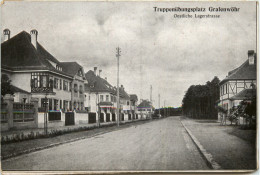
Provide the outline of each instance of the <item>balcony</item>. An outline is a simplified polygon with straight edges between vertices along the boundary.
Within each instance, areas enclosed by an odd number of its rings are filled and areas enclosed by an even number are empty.
[[[49,87],[31,87],[31,92],[34,93],[53,93],[53,88]]]

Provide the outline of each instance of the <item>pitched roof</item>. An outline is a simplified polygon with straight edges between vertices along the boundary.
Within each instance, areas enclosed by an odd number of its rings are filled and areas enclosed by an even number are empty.
[[[229,72],[227,77],[220,82],[220,84],[222,84],[227,81],[230,80],[256,80],[256,62],[255,60],[255,64],[251,65],[249,64],[249,60],[247,59],[241,66]],[[255,59],[256,61],[256,56]]]
[[[129,100],[130,98],[130,97],[126,91],[125,91],[124,87],[120,87],[119,89],[119,93],[121,97],[126,99]]]
[[[138,101],[138,98],[136,94],[130,94],[130,100],[133,101]]]
[[[254,97],[256,96],[256,89],[245,89],[243,90],[234,96],[230,98],[233,100],[250,100]]]
[[[22,70],[48,70],[69,76],[68,74],[62,71],[57,70],[49,61],[51,61],[59,65],[59,61],[47,51],[46,50],[42,45],[37,42],[37,49],[33,46],[31,42],[31,38],[30,34],[24,31],[23,31],[6,41],[1,44],[1,68],[5,68],[13,71]]]
[[[78,73],[79,70],[83,68],[83,67],[76,62],[61,62],[60,65],[63,69],[63,71],[64,71],[69,74],[69,75],[74,76]]]
[[[145,100],[144,100],[136,107],[139,108],[152,108],[152,106],[150,102],[151,101]]]
[[[104,79],[99,76],[96,76],[92,70],[89,70],[85,75],[86,78],[88,82],[88,85],[85,86],[85,90],[87,87],[87,89],[89,88],[91,92],[107,92],[109,93],[116,94],[116,88],[115,88],[109,83]]]
[[[11,92],[12,90],[15,94],[15,92],[19,92],[28,94],[32,94],[29,92],[24,90],[17,87],[13,85],[10,85]]]

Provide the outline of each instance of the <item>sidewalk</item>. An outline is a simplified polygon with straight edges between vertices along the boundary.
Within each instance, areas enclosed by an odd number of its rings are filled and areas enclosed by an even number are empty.
[[[229,125],[225,126],[221,126],[216,120],[197,120],[181,117],[182,122],[192,133],[206,150],[207,152],[211,154],[215,162],[217,162],[221,167],[221,169],[228,170],[252,170],[256,169],[256,148],[255,144],[256,132],[255,130],[242,130],[235,126],[231,126]]]
[[[26,135],[32,132],[37,133],[35,132],[44,133],[44,129],[42,128],[34,128],[32,129],[21,129],[17,130],[3,131],[1,132],[1,136],[10,136],[10,137],[14,135],[14,134],[18,134],[23,132],[24,134],[25,135]],[[51,132],[53,130],[59,131],[67,129],[71,129],[72,130],[76,128],[85,127],[92,127],[97,126],[97,123],[93,123],[91,124],[80,124],[67,126],[53,127],[48,127],[48,132]],[[115,122],[103,122],[105,123],[100,123],[101,126],[112,125],[117,123]],[[121,121],[121,123],[126,123],[138,121],[140,120],[130,120],[128,121]]]
[[[44,149],[45,149],[56,146],[66,143],[68,143],[87,138],[92,137],[109,132],[133,126],[134,125],[138,125],[153,121],[154,120],[136,120],[136,122],[132,122],[128,121],[122,122],[119,127],[118,127],[114,121],[115,124],[108,127],[95,128],[95,129],[77,132],[73,132],[53,137],[36,139],[21,141],[22,142],[17,142],[5,144],[1,144],[1,158],[2,160],[7,159],[32,152],[38,151]],[[32,129],[30,130],[23,130],[24,133],[34,131],[32,132],[37,132],[37,129]],[[19,131],[13,131],[11,132],[5,132],[6,135],[11,135]],[[68,127],[73,128],[71,127],[77,128],[81,126],[81,127],[84,125],[79,125],[75,126],[66,126],[65,130]],[[112,122],[109,123],[101,123],[102,126],[111,124]],[[58,128],[54,128],[60,130],[64,129],[64,127],[60,127]],[[87,126],[96,125],[96,123],[92,124],[88,124]],[[40,132],[44,132],[42,128]]]

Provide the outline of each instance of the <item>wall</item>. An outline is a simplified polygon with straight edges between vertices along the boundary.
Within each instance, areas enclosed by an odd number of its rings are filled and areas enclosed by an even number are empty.
[[[88,113],[78,113],[74,112],[75,120],[75,125],[83,124],[87,124],[88,122]]]
[[[8,77],[12,80],[11,84],[26,91],[31,92],[31,83],[30,85],[31,79],[31,73],[15,73],[10,77]]]
[[[50,128],[53,128],[58,127],[65,126],[65,115],[63,112],[61,115],[61,120],[59,121],[48,121],[47,125],[49,129]],[[44,128],[44,113],[40,112],[38,114],[38,128]]]
[[[31,99],[31,94],[23,93],[19,92],[15,92],[17,93],[14,93],[14,102],[19,102],[23,103],[23,101],[24,103],[23,98],[26,98],[26,103],[30,103]]]

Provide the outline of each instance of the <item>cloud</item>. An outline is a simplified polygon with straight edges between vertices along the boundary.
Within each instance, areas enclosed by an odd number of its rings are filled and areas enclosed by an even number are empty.
[[[181,105],[182,98],[188,87],[193,84],[203,84],[215,76],[219,76],[221,80],[226,76],[227,72],[241,65],[247,58],[247,50],[256,49],[256,19],[255,2],[185,2],[69,2],[17,2],[7,1],[2,8],[2,28],[10,28],[12,36],[23,30],[29,31],[35,27],[39,33],[39,42],[60,61],[68,61],[75,60],[81,64],[87,71],[95,66],[103,70],[102,76],[107,77],[110,83],[116,86],[116,65],[115,48],[120,46],[123,54],[120,58],[120,82],[129,93],[134,93],[143,98],[150,98],[149,86],[153,84],[153,96],[157,106],[159,92],[161,96],[161,104],[163,104],[163,98],[167,100],[166,105],[177,106]],[[184,7],[235,6],[241,9],[239,13],[221,13],[221,19],[183,19],[173,18],[173,13],[162,13],[154,12],[153,6],[162,7]]]

